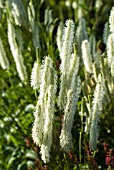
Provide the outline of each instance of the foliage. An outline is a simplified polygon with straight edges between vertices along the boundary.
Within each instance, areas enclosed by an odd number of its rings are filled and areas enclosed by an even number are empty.
[[[114,42],[113,33],[114,21],[113,15],[109,18],[111,9],[114,5],[113,0],[108,1],[92,0],[58,0],[54,1],[50,0],[0,0],[0,55],[0,92],[1,96],[0,101],[0,170],[15,170],[39,170],[48,169],[57,170],[100,169],[114,169],[114,136],[113,132],[114,112],[114,57],[113,50]],[[50,161],[46,164],[42,161],[40,151],[40,145],[36,146],[32,138],[32,129],[35,116],[33,114],[36,108],[36,104],[41,95],[43,80],[42,76],[46,77],[47,72],[47,80],[51,77],[50,82],[46,84],[46,89],[44,89],[47,98],[43,98],[42,114],[45,109],[51,110],[51,105],[53,103],[52,111],[54,111],[53,124],[52,128],[53,132],[45,126],[44,134],[48,132],[52,134],[52,145],[50,155]],[[38,74],[39,78],[36,83],[38,83],[38,88],[33,89],[30,82],[32,69],[35,61],[38,62],[41,68]],[[56,100],[51,103],[50,100],[54,100],[55,93],[51,93],[54,83],[53,74],[57,74]],[[48,54],[52,62],[45,75],[43,67]],[[65,140],[69,137],[70,143],[65,144],[61,134],[61,128],[63,133],[67,133]],[[67,31],[68,21],[73,22],[71,32]],[[65,27],[68,34],[65,40]],[[61,97],[63,100],[62,106],[60,102]],[[45,124],[45,115],[42,122]],[[45,103],[50,105],[45,108]],[[71,38],[68,37],[72,33]],[[45,143],[47,138],[44,138]],[[64,29],[64,22],[66,24]],[[62,145],[64,149],[61,149]]]

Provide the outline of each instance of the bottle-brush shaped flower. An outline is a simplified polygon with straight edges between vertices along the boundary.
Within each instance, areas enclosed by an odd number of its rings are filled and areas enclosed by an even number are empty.
[[[72,80],[73,74],[77,75],[78,74],[79,66],[79,58],[76,54],[72,53],[71,56],[70,62],[69,63],[70,65],[68,71],[69,69],[68,76],[68,81],[70,87],[70,85]]]
[[[82,41],[82,47],[81,45],[82,49],[82,56],[85,67],[87,72],[92,73],[92,58],[91,54],[90,45],[88,41],[89,40],[86,40]]]
[[[42,105],[42,104],[44,101],[44,97],[47,90],[50,84],[54,84],[54,82],[56,79],[56,73],[53,67],[52,59],[48,56],[46,56],[44,62],[44,64],[42,64],[41,69],[42,74],[41,75],[41,81],[40,88],[39,101],[41,105]]]
[[[42,110],[43,110],[40,105],[39,102],[37,102],[36,109],[34,113],[34,118],[35,118],[32,130],[32,137],[34,142],[38,147],[38,145],[41,146],[43,137],[43,129],[44,123],[43,118],[44,120],[44,115],[42,115]]]
[[[57,38],[56,39],[57,45],[59,52],[61,51],[62,43],[62,38],[64,25],[62,21],[61,21],[58,27],[57,32]]]
[[[55,96],[57,87],[57,77],[56,72],[53,67],[52,59],[48,56],[46,56],[43,65],[41,65],[41,80],[40,84],[39,95],[35,113],[34,115],[35,119],[32,131],[32,136],[35,143],[41,147],[41,153],[42,159],[45,163],[48,162],[49,162],[50,152],[52,141],[52,128],[54,112],[55,104]]]
[[[103,105],[103,101],[105,93],[104,89],[103,86],[104,88],[103,82],[100,76],[98,77],[100,81],[101,82],[97,82],[96,87],[94,93],[93,102],[92,102],[93,104],[92,109],[92,113],[90,119],[91,117],[91,121],[90,134],[90,145],[93,150],[95,150],[97,146],[98,132],[99,131],[98,127],[98,123],[100,119],[101,110]]]
[[[114,58],[111,64],[111,76],[114,77]]]
[[[3,46],[1,38],[0,39],[0,63],[3,69],[5,69],[9,68],[9,62],[6,56],[6,53]]]
[[[110,12],[109,20],[109,24],[110,32],[113,33],[114,33],[114,8],[113,6]]]
[[[13,25],[9,19],[8,20],[8,39],[12,54],[16,65],[17,71],[22,82],[26,81],[27,80],[27,76],[26,67],[25,67],[23,59],[21,50],[19,46],[17,45],[16,38],[15,30]]]
[[[17,4],[13,2],[12,5],[12,14],[14,18],[15,24],[21,26],[22,23],[20,22],[22,22],[19,9],[18,8]]]
[[[32,1],[29,2],[28,11],[28,20],[29,18],[30,28],[31,26],[30,31],[32,32],[33,42],[35,48],[39,48],[40,50],[40,46],[39,33],[39,28],[38,23],[35,18],[35,11]]]
[[[86,29],[86,20],[83,18],[82,17],[79,21],[79,24],[76,31],[76,40],[78,51],[78,55],[81,56],[82,54],[81,49],[81,45],[83,40],[88,39],[88,37]]]
[[[112,34],[109,34],[107,42],[107,49],[108,63],[110,69],[111,65],[111,64],[113,60],[114,56],[114,33],[110,33]]]
[[[71,20],[67,20],[65,24],[65,27],[63,31],[62,42],[63,42],[62,44],[61,53],[60,51],[61,65],[61,71],[63,75],[66,71],[67,71],[69,62],[69,60],[72,50],[73,46],[74,32],[74,22]]]
[[[76,110],[76,108],[79,96],[81,89],[81,85],[80,78],[75,75],[74,75],[72,80],[71,87],[68,91],[67,96],[67,101],[64,111],[64,115],[62,128],[60,138],[60,144],[62,149],[67,152],[71,150],[69,149],[72,149],[72,136],[71,132],[73,124],[74,117]]]
[[[66,101],[66,94],[68,83],[68,76],[70,64],[69,62],[71,57],[72,48],[73,46],[74,30],[74,22],[71,20],[67,20],[65,24],[65,27],[63,31],[62,43],[62,47],[60,52],[61,64],[60,68],[61,74],[60,80],[61,80],[60,86],[60,90],[59,95],[58,104],[61,110],[62,109],[63,109],[65,105]]]
[[[53,123],[54,113],[54,109],[55,93],[54,86],[52,85],[50,85],[48,90],[47,93],[47,97],[45,97],[46,101],[45,102],[45,115],[44,126],[43,137],[43,141],[41,147],[41,153],[40,151],[42,158],[42,159],[44,162],[45,163],[49,162],[50,155],[50,151],[52,143],[52,135]]]
[[[34,117],[35,115],[35,119],[32,132],[32,136],[34,141],[37,145],[41,146],[42,142],[42,138],[43,132],[44,123],[45,115],[44,116],[45,110],[45,100],[44,100],[46,92],[48,87],[47,88],[47,83],[51,83],[46,81],[48,80],[48,76],[51,74],[49,72],[51,64],[52,64],[51,61],[52,60],[48,57],[45,57],[44,64],[41,65],[41,72],[40,70],[41,76],[40,74],[41,78],[40,87],[39,91],[39,95],[37,103],[35,112]],[[34,78],[32,77],[34,80],[36,77],[35,73],[34,76],[35,76]],[[40,108],[40,112],[39,110]],[[37,133],[37,137],[36,135]],[[34,71],[34,68],[33,69]]]
[[[22,0],[12,0],[14,1],[11,0],[6,1],[9,3],[7,3],[10,10],[9,11],[10,17],[12,15],[14,19],[16,25],[22,26],[22,25],[26,27],[28,29],[29,28],[28,19],[27,11],[25,7],[25,4],[24,6]]]
[[[41,66],[39,62],[40,61],[36,61],[35,60],[34,65],[32,69],[31,78],[31,82],[30,82],[32,87],[34,88],[32,89],[38,89],[40,85],[41,77]]]

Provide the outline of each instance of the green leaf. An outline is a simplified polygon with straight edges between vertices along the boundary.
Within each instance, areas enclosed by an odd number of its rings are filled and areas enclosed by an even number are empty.
[[[10,134],[10,138],[12,142],[13,142],[15,146],[18,146],[20,142],[13,136]]]
[[[23,170],[27,169],[27,165],[26,161],[23,161],[22,163],[18,165],[17,170]]]
[[[27,150],[25,157],[28,158],[35,160],[38,158],[37,153],[35,151],[31,150]]]
[[[28,162],[27,160],[27,167],[30,168],[35,168],[35,166],[34,162],[29,160]]]
[[[9,168],[13,163],[16,159],[16,157],[11,157],[8,162],[7,168],[8,167]]]

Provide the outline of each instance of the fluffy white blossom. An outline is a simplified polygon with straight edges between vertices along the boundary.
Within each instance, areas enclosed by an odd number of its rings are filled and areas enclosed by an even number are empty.
[[[70,57],[72,50],[73,45],[74,31],[74,22],[71,20],[67,20],[65,24],[65,27],[63,31],[62,43],[63,41],[61,50],[60,54],[61,62],[61,69],[62,73],[66,72],[66,71],[68,67]]]
[[[12,8],[12,14],[14,17],[14,18],[16,25],[22,26],[21,25],[21,21],[22,23],[21,19],[20,12],[16,3],[13,2],[12,5],[13,10]]]
[[[37,60],[36,62],[35,60],[34,65],[32,69],[31,78],[31,85],[33,88],[34,89],[38,89],[40,85],[41,77],[41,66],[39,62]]]
[[[54,86],[50,85],[48,90],[47,95],[45,98],[46,99],[45,104],[45,118],[44,122],[43,137],[43,141],[41,147],[41,153],[40,151],[42,158],[42,159],[45,163],[48,162],[49,162],[50,155],[50,151],[52,143],[52,135],[53,125],[54,111],[55,93]]]
[[[90,135],[90,145],[93,150],[95,150],[97,145],[98,133],[99,129],[98,128],[98,124],[100,119],[100,115],[103,105],[103,101],[105,93],[105,91],[102,78],[99,74],[98,80],[99,78],[99,82],[97,82],[96,87],[94,93],[93,102],[92,102],[93,104],[91,114],[91,120]]]
[[[101,8],[101,7],[103,4],[104,3],[100,0],[96,0],[95,5],[96,11],[98,12]]]
[[[113,60],[114,56],[114,33],[110,34],[108,37],[107,45],[107,49],[108,63],[109,67],[111,67],[111,64]]]
[[[60,68],[61,74],[60,80],[61,80],[60,86],[60,90],[59,95],[58,104],[61,110],[62,109],[63,109],[66,103],[66,98],[68,86],[69,85],[68,78],[70,63],[69,63],[71,56],[73,46],[74,30],[74,22],[71,20],[67,20],[65,24],[65,27],[63,31],[62,43],[62,47],[60,52],[61,64]]]
[[[72,53],[71,58],[69,64],[68,78],[69,86],[70,84],[74,73],[76,76],[78,74],[79,66],[79,58],[76,54]]]
[[[77,44],[78,54],[80,57],[82,54],[81,49],[82,41],[86,39],[88,39],[88,37],[86,29],[86,20],[83,18],[82,17],[79,21],[79,24],[76,31],[76,40]]]
[[[71,6],[71,2],[68,0],[66,0],[65,3],[66,6],[69,7]]]
[[[52,145],[52,136],[53,122],[55,103],[55,96],[57,87],[57,77],[56,72],[53,67],[52,59],[48,56],[46,56],[44,62],[42,66],[41,64],[41,70],[40,75],[41,73],[41,80],[40,84],[39,95],[36,108],[34,115],[35,118],[32,131],[32,136],[35,143],[41,147],[41,151],[40,151],[42,159],[45,163],[48,162],[49,162],[51,145]]]
[[[110,13],[109,22],[110,32],[114,33],[114,8],[113,6]]]
[[[54,83],[54,77],[55,79],[54,75],[55,77],[54,72],[52,61],[52,59],[48,56],[46,56],[44,61],[44,65],[43,63],[41,67],[41,73],[42,71],[41,76],[40,91],[39,97],[39,101],[40,105],[43,105],[44,100],[45,96],[45,94],[49,86],[49,85]]]
[[[89,40],[86,40],[82,41],[82,47],[81,45],[82,49],[82,56],[85,67],[87,72],[92,73],[92,58],[91,54],[90,45],[88,41]]]
[[[6,56],[6,55],[2,42],[1,37],[0,39],[0,63],[3,69],[5,69],[9,68],[9,62]]]
[[[111,64],[111,73],[112,77],[114,77],[114,58]]]
[[[58,27],[57,31],[57,35],[56,42],[57,40],[57,45],[59,52],[61,51],[62,43],[63,30],[64,26],[63,22],[61,21]]]
[[[76,108],[79,96],[81,89],[81,85],[80,78],[75,75],[74,76],[72,80],[71,86],[67,94],[67,102],[65,107],[64,114],[63,122],[60,138],[60,144],[62,149],[67,152],[71,150],[69,149],[72,149],[72,136],[71,132],[73,124],[75,112],[76,112]]]
[[[40,48],[40,44],[39,31],[39,26],[37,21],[34,20],[36,20],[35,17],[35,11],[34,6],[32,2],[32,1],[29,2],[28,11],[28,17],[30,25],[30,29],[32,33],[34,47],[37,48],[41,49]]]
[[[41,145],[41,150],[40,153],[41,153],[42,160],[44,161],[44,163],[48,163],[49,162],[50,154],[49,152],[50,152],[50,149],[48,145],[48,143],[46,145],[44,144]],[[48,141],[47,141],[48,142]]]
[[[10,20],[8,18],[8,39],[11,51],[16,65],[17,71],[22,82],[26,81],[27,80],[27,76],[26,67],[25,67],[22,55],[21,47],[18,46],[16,40],[16,35],[14,27]]]
[[[78,8],[78,3],[75,1],[72,2],[72,7],[74,10]]]
[[[10,11],[9,15],[9,19],[10,18],[14,19],[15,24],[19,26],[23,26],[22,25],[28,29],[29,27],[28,19],[27,10],[25,7],[26,6],[22,3],[25,3],[21,0],[7,0],[7,4]]]
[[[44,115],[42,115],[42,110],[40,109],[42,109],[39,103],[38,101],[35,109],[37,110],[35,110],[34,115],[35,118],[32,130],[32,137],[35,144],[41,146],[43,138],[43,129],[44,123],[43,118],[44,120]]]
[[[67,94],[67,106],[66,104],[65,112],[63,120],[63,124],[60,137],[60,144],[62,149],[67,152],[72,148],[72,141],[71,128],[74,115],[74,113],[72,113],[72,108],[71,104],[72,106],[73,95],[73,91],[71,90],[69,90]]]

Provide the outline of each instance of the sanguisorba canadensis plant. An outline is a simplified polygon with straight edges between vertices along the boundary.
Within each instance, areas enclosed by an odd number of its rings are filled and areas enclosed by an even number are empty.
[[[61,80],[60,85],[60,89],[58,99],[58,105],[60,109],[64,112],[64,115],[60,137],[60,145],[63,150],[67,152],[71,150],[72,148],[72,136],[71,132],[73,124],[74,116],[76,111],[79,95],[81,91],[81,80],[79,76],[78,77],[79,62],[79,58],[77,55],[75,49],[73,54],[73,50],[74,27],[74,22],[71,20],[67,20],[63,31],[62,42],[62,46],[60,50],[61,65],[60,68],[61,73],[60,80]],[[35,119],[32,132],[33,139],[35,143],[41,147],[41,151],[42,159],[45,163],[50,161],[49,160],[50,154],[49,154],[52,142],[52,128],[54,113],[55,104],[55,100],[57,77],[56,72],[53,67],[51,58],[49,57],[45,57],[43,66],[41,65],[36,61],[33,68],[31,76],[31,85],[35,89],[39,89],[39,96],[34,115]]]
[[[113,34],[114,34],[112,26],[113,16],[113,8],[109,19],[110,27],[110,33],[107,37],[108,40],[106,45],[107,51],[107,55],[96,52],[96,40],[93,34],[89,40],[86,30],[85,23],[85,18],[80,19],[78,29],[77,27],[75,36],[75,26],[74,21],[70,19],[66,21],[64,28],[62,21],[60,24],[57,31],[57,44],[60,57],[61,61],[60,70],[60,87],[58,83],[59,91],[56,91],[57,87],[57,74],[53,66],[52,59],[48,56],[44,57],[43,65],[42,63],[41,65],[37,59],[34,64],[31,76],[31,85],[34,90],[38,90],[39,94],[34,115],[35,120],[34,121],[32,132],[32,136],[35,143],[40,147],[41,151],[40,151],[42,159],[44,163],[48,163],[50,159],[50,153],[52,142],[52,135],[53,125],[55,110],[55,101],[57,101],[58,109],[61,115],[63,114],[61,123],[60,140],[60,146],[63,151],[68,152],[73,149],[72,138],[72,130],[74,119],[75,114],[77,109],[81,114],[80,116],[85,115],[85,122],[82,118],[82,124],[86,130],[87,139],[92,150],[94,150],[97,148],[97,144],[99,133],[99,124],[103,109],[110,102],[109,95],[114,92],[113,83],[113,77],[114,73],[113,68],[114,64],[113,53],[113,38],[114,40]],[[85,102],[85,110],[81,108],[82,110],[78,107],[77,108],[79,97],[82,98],[82,102]],[[111,70],[107,76],[106,70]],[[82,135],[83,131],[83,127],[80,133]],[[56,92],[58,92],[58,97],[56,96]],[[80,147],[81,145],[81,136],[80,138]],[[81,153],[81,147],[80,148],[80,155]],[[81,106],[84,104],[81,102]],[[74,42],[77,42],[77,47],[76,44]],[[81,35],[79,34],[84,33]],[[80,160],[81,162],[81,155]],[[106,42],[106,36],[105,39]],[[94,42],[94,44],[91,43]]]
[[[74,117],[79,96],[81,89],[81,81],[79,76],[77,76],[79,67],[79,58],[74,49],[74,53],[72,53],[73,49],[74,30],[74,22],[71,20],[67,20],[63,31],[62,42],[62,46],[60,50],[61,65],[60,67],[61,75],[60,80],[61,80],[60,84],[60,88],[58,100],[58,105],[59,107],[64,113],[62,128],[60,136],[60,144],[62,149],[67,152],[71,150],[72,148],[72,137],[71,132],[73,124]]]
[[[111,11],[109,18],[109,22],[105,22],[103,37],[103,41],[100,39],[102,26],[104,19],[104,14],[109,10],[108,1],[106,6],[100,0],[92,1],[74,0],[61,1],[63,0],[55,1],[49,0],[49,8],[46,8],[47,2],[42,0],[37,3],[37,0],[0,0],[0,59],[1,73],[0,80],[1,84],[0,89],[1,94],[0,103],[0,147],[2,151],[0,151],[0,169],[24,169],[30,168],[31,164],[35,167],[44,165],[40,160],[39,156],[36,152],[40,150],[41,158],[45,164],[48,164],[50,169],[73,169],[77,168],[79,163],[79,168],[86,167],[81,164],[89,164],[91,159],[86,161],[86,146],[90,149],[91,153],[88,157],[92,155],[94,160],[95,152],[98,146],[98,155],[99,155],[101,143],[107,134],[112,136],[106,140],[113,144],[113,129],[114,93],[114,6]],[[31,76],[31,84],[33,91],[27,82],[29,77],[32,63],[33,65]],[[39,55],[34,63],[35,52],[38,48]],[[28,151],[35,153],[35,156],[29,157]],[[73,15],[75,22],[71,19],[66,20],[64,25],[64,18],[72,18]],[[31,135],[29,129],[34,118]],[[79,162],[74,160],[76,158],[73,153],[79,157]],[[36,96],[36,107],[32,104]],[[56,2],[59,4],[52,10]],[[59,61],[60,67],[56,65],[58,59]],[[6,160],[2,161],[8,152]],[[70,162],[68,157],[69,153],[72,163]],[[65,166],[67,167],[62,168],[62,162]],[[108,164],[108,166],[112,167],[112,163]],[[50,158],[51,154],[56,156]],[[19,80],[15,75],[19,75]],[[34,146],[33,141],[38,146]],[[58,164],[56,168],[54,163]],[[106,48],[102,49],[101,45]],[[56,24],[59,24],[58,29]],[[57,154],[54,153],[56,149]],[[60,15],[56,12],[59,11]],[[34,114],[32,114],[34,108]],[[12,126],[9,126],[12,122]],[[102,124],[107,126],[101,126]]]
[[[55,105],[55,101],[57,85],[57,75],[55,70],[53,67],[52,59],[48,56],[46,56],[43,62],[45,62],[40,66],[36,61],[35,63],[32,72],[31,84],[34,88],[38,88],[39,90],[39,95],[36,107],[34,114],[35,119],[32,131],[32,136],[35,143],[41,147],[41,152],[42,159],[45,163],[48,162],[49,162],[51,145],[52,145],[52,136],[53,124]],[[39,86],[37,82],[37,81],[34,81],[36,77],[37,80],[39,79]],[[40,72],[40,77],[39,75]]]

